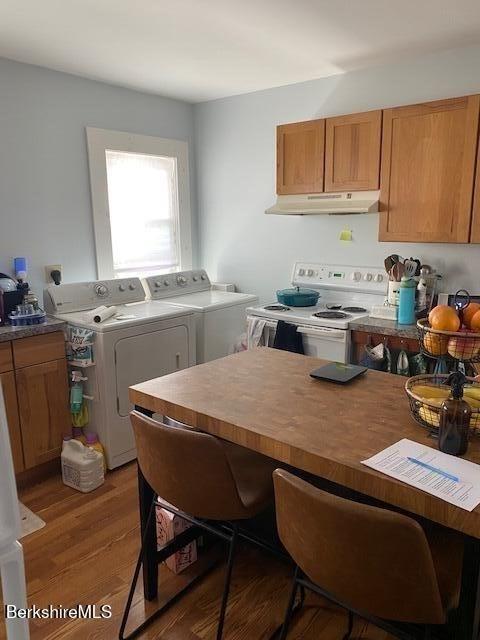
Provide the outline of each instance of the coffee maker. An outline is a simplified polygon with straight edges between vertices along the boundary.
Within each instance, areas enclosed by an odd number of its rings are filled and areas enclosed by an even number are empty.
[[[0,273],[0,325],[4,325],[8,321],[8,317],[11,312],[15,310],[18,304],[22,304],[24,300],[25,291],[17,288],[17,282],[12,278],[4,273]]]

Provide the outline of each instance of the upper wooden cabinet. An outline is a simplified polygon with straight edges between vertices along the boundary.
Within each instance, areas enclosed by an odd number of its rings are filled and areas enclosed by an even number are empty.
[[[470,243],[480,243],[480,144],[478,149],[477,164],[474,195],[473,209],[471,230]]]
[[[323,192],[324,168],[324,154],[325,120],[316,120],[277,126],[277,193],[281,195]]]
[[[358,190],[375,190],[379,189],[382,117],[382,110],[363,113],[347,115],[326,119],[325,164],[325,192],[331,192]]]
[[[384,110],[381,176],[381,211],[379,240],[384,241],[447,242],[469,242],[480,100],[478,95]]]

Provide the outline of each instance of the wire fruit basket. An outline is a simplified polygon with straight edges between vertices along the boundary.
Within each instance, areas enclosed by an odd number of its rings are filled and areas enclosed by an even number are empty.
[[[446,385],[448,375],[436,374],[425,374],[412,377],[406,381],[405,390],[409,399],[411,412],[416,422],[433,433],[437,433],[439,429],[441,404],[450,395],[450,386]],[[467,378],[467,384],[464,388],[464,399],[470,406],[472,412],[470,422],[471,435],[480,436],[480,385],[472,378]]]
[[[420,348],[423,354],[431,358],[450,357],[456,360],[464,362],[480,362],[480,333],[466,330],[457,332],[436,330],[430,327],[427,319],[417,320],[417,327],[419,335]]]

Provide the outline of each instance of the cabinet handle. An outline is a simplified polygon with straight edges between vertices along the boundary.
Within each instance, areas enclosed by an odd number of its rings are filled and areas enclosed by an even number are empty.
[[[176,353],[176,369],[179,370],[180,368],[180,353]]]

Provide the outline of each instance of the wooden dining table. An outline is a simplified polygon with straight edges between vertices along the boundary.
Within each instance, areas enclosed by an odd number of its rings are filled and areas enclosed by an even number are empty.
[[[326,362],[321,360],[270,348],[257,348],[187,369],[130,387],[130,399],[136,409],[148,415],[158,414],[165,415],[221,438],[264,454],[302,472],[352,491],[361,496],[396,508],[444,526],[462,535],[464,539],[464,555],[458,620],[452,640],[478,640],[480,621],[479,593],[480,565],[480,506],[469,512],[363,465],[362,461],[404,438],[436,448],[436,439],[413,419],[404,387],[406,378],[370,370],[346,385],[312,379],[309,373]],[[147,542],[143,571],[145,599],[152,600],[158,595],[158,559],[154,523],[147,529],[146,525],[153,492],[139,470],[139,491],[141,526]],[[480,438],[473,437],[465,458],[480,463]]]

